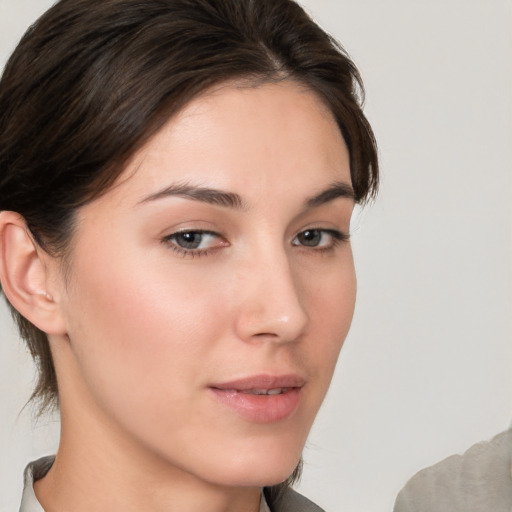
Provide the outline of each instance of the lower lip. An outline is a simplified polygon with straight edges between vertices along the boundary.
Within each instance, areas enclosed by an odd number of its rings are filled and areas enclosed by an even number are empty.
[[[292,388],[282,394],[274,395],[261,395],[249,394],[237,391],[210,388],[213,394],[220,402],[228,407],[244,418],[252,422],[259,423],[273,423],[281,421],[289,417],[298,408],[302,394],[300,388]]]

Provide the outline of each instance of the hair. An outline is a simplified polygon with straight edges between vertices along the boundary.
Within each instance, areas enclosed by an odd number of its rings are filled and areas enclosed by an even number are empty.
[[[333,113],[349,150],[351,178],[357,202],[364,203],[377,194],[378,166],[376,143],[370,126],[362,111],[364,89],[357,69],[341,46],[327,34],[293,0],[93,0],[61,0],[45,13],[25,34],[6,65],[0,84],[0,210],[16,211],[23,216],[36,243],[52,256],[65,258],[70,249],[76,210],[105,193],[124,169],[128,160],[177,112],[193,98],[215,85],[238,79],[253,84],[286,80],[297,81],[316,93]],[[13,316],[38,368],[38,379],[31,398],[40,400],[42,410],[58,404],[57,380],[47,336],[11,307]]]

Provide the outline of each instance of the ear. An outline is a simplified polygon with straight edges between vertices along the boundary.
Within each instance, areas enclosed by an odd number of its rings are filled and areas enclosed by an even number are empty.
[[[42,331],[54,335],[67,333],[58,303],[55,299],[53,291],[47,288],[53,284],[49,274],[49,264],[53,262],[54,266],[58,263],[41,249],[33,239],[23,217],[15,212],[4,211],[0,213],[0,280],[4,293],[9,301],[17,311]]]

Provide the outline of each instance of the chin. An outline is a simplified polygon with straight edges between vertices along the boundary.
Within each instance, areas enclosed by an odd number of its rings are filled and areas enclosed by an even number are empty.
[[[276,450],[272,453],[261,449],[252,454],[238,455],[235,460],[227,461],[222,464],[222,468],[216,468],[216,471],[211,473],[216,475],[219,480],[217,483],[235,487],[265,487],[280,484],[289,478],[301,462],[301,453],[296,451],[292,453],[286,453],[282,450]]]
[[[262,487],[280,484],[289,478],[301,462],[302,453],[309,431],[306,425],[295,424],[295,428],[283,427],[279,433],[269,432],[263,435],[254,432],[252,436],[242,436],[238,439],[234,435],[212,459],[216,461],[217,468],[212,470],[210,474],[221,476],[226,482],[231,481],[232,485],[239,486]]]
[[[211,483],[231,487],[268,487],[280,484],[288,479],[292,474],[299,463],[298,460],[295,465],[284,467],[272,467],[268,466],[260,471],[254,468],[244,468],[244,472],[239,472],[230,475],[224,474],[224,478],[220,478],[219,480]]]

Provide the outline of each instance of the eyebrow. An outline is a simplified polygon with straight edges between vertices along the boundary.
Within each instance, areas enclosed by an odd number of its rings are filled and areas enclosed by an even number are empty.
[[[355,194],[353,188],[349,185],[345,183],[341,182],[335,182],[328,187],[328,188],[316,195],[312,197],[306,201],[306,208],[309,209],[315,208],[334,200],[340,198],[345,198],[350,199],[355,201]]]
[[[148,202],[172,196],[176,196],[216,205],[240,210],[245,208],[245,204],[241,196],[235,193],[220,190],[206,187],[181,183],[175,183],[143,199],[141,203]]]
[[[246,209],[247,205],[239,194],[212,188],[182,183],[176,183],[146,197],[139,204],[157,200],[172,196],[176,196],[225,207],[240,210]],[[344,198],[355,200],[355,195],[351,186],[342,182],[335,182],[326,189],[305,201],[305,209],[313,209],[339,198]]]

